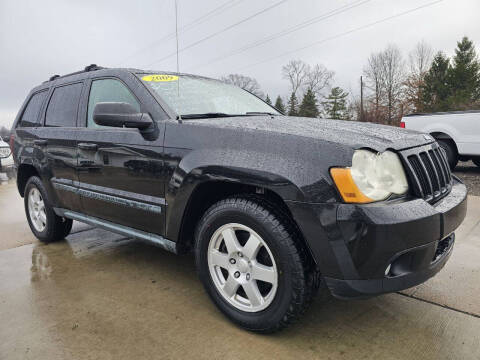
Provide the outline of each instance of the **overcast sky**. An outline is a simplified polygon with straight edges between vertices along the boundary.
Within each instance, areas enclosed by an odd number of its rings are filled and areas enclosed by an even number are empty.
[[[429,3],[435,0],[231,0],[178,0],[179,48],[189,48],[180,52],[180,71],[217,77],[231,73],[239,73],[257,78],[264,92],[274,99],[277,95],[288,96],[288,82],[281,77],[281,67],[291,59],[301,59],[311,64],[320,63],[335,72],[334,84],[356,93],[360,76],[370,53],[381,50],[389,44],[397,44],[406,57],[417,41],[424,40],[437,51],[442,50],[451,56],[457,41],[466,34],[480,48],[480,0],[444,0],[427,7],[370,26],[366,26]],[[170,36],[175,29],[174,0],[106,0],[69,1],[65,0],[0,0],[0,125],[10,126],[29,89],[55,74],[62,74],[78,70],[91,63],[109,67],[126,66],[159,70],[176,70],[176,56],[166,57],[175,52],[175,38]],[[342,12],[242,52],[237,51],[313,19],[343,7]],[[181,31],[183,27],[219,7],[217,13]]]

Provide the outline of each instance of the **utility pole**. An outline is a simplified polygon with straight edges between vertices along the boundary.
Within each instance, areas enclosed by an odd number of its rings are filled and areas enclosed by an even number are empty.
[[[360,76],[360,121],[363,122],[364,120],[364,115],[363,98],[363,76]]]

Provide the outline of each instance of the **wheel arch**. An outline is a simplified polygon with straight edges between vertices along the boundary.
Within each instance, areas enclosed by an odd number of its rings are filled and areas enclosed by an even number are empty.
[[[176,219],[182,219],[179,221],[175,221],[172,214],[169,221],[167,216],[167,238],[171,239],[177,242],[177,249],[179,253],[185,253],[189,252],[193,249],[195,228],[198,222],[207,209],[220,200],[233,196],[251,196],[269,203],[273,205],[287,217],[298,234],[302,246],[304,246],[311,261],[315,264],[315,259],[311,250],[282,195],[272,184],[266,185],[261,185],[257,183],[243,181],[243,183],[223,180],[216,180],[210,179],[210,180],[199,183],[192,189],[184,204],[181,215]]]
[[[17,186],[19,193],[21,197],[24,197],[25,188],[28,181],[32,176],[39,176],[39,172],[32,163],[23,163],[18,166],[17,173]]]

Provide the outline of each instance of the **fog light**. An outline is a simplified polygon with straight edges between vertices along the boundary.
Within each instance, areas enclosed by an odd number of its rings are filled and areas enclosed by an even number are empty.
[[[385,272],[385,276],[388,276],[390,272],[391,268],[391,264],[389,264],[386,269]]]

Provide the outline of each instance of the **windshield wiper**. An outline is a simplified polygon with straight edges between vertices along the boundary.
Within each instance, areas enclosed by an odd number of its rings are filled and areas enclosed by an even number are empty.
[[[209,113],[187,114],[180,115],[182,119],[193,119],[212,118],[230,117],[239,116],[244,116],[241,114],[230,114],[218,112],[211,112]]]
[[[262,115],[266,115],[275,116],[279,115],[279,114],[268,112],[246,112],[246,115],[251,116]]]

